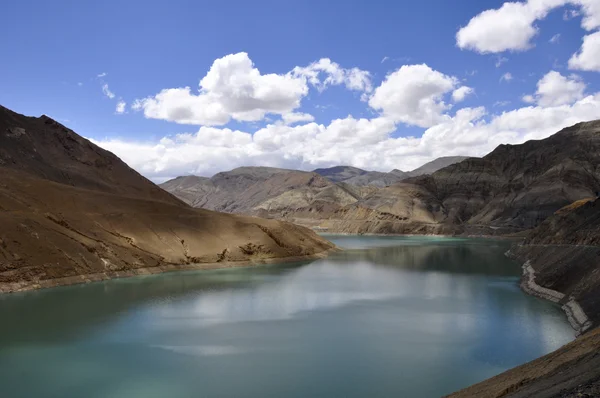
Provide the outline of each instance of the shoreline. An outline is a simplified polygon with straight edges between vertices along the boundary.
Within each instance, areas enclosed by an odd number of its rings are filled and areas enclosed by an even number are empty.
[[[565,300],[566,295],[560,292],[540,286],[535,281],[535,271],[528,259],[522,266],[523,273],[520,284],[521,289],[528,294],[540,298],[559,304]],[[572,297],[568,297],[568,300],[560,306],[565,313],[568,321],[572,327],[576,332],[576,337],[578,337],[591,328],[592,323],[576,300]]]
[[[233,268],[239,268],[278,263],[285,263],[315,260],[325,258],[334,252],[340,252],[341,248],[336,247],[311,255],[254,259],[239,261],[203,263],[179,264],[165,264],[152,267],[145,267],[119,271],[102,272],[57,278],[39,281],[13,282],[0,283],[0,294],[8,294],[66,286],[81,284],[86,284],[116,279],[133,278],[133,277],[154,275],[171,272],[199,270],[211,270]]]

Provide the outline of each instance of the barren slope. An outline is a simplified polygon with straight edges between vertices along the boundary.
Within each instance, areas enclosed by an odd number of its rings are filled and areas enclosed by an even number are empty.
[[[112,154],[103,150],[47,117],[28,118],[0,107],[0,254],[0,291],[10,291],[144,273],[187,268],[199,263],[225,263],[231,261],[262,261],[275,258],[318,255],[333,246],[307,229],[283,222],[225,214],[190,207],[145,179]]]

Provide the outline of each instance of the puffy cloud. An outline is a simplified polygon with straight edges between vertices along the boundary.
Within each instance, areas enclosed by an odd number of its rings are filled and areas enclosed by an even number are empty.
[[[522,97],[522,101],[526,103],[530,103],[531,104],[536,102],[536,100],[534,96],[532,95],[525,95]]]
[[[575,4],[581,5],[583,13],[582,26],[585,29],[589,31],[600,28],[600,2],[597,0],[573,0]]]
[[[295,67],[291,73],[295,76],[305,78],[311,84],[321,91],[331,85],[345,85],[349,90],[362,91],[368,92],[372,91],[372,84],[369,72],[357,68],[345,69],[338,64],[332,61],[328,58],[323,58],[318,61],[311,64],[306,67]]]
[[[307,113],[291,112],[292,113],[287,113],[283,115],[282,114],[282,119],[285,124],[292,124],[300,122],[310,122],[314,121],[314,117],[311,115]]]
[[[147,118],[161,119],[183,124],[210,125],[224,125],[232,119],[239,121],[258,121],[264,119],[266,114],[292,114],[300,105],[302,98],[308,94],[310,84],[322,90],[331,85],[345,85],[348,89],[368,92],[372,90],[369,73],[356,68],[344,69],[340,65],[325,58],[306,67],[295,67],[292,71],[285,74],[262,74],[253,64],[247,53],[243,52],[226,56],[215,60],[206,76],[201,79],[198,93],[194,93],[190,87],[165,89],[154,96],[136,100],[132,109],[142,110]]]
[[[357,119],[350,116],[334,120],[328,125],[310,123],[291,126],[280,123],[270,124],[252,133],[232,130],[224,128],[202,127],[195,133],[181,134],[151,143],[138,143],[115,139],[94,142],[114,152],[141,173],[157,181],[183,174],[211,175],[217,172],[245,165],[258,165],[293,168],[308,170],[340,164],[348,164],[369,169],[388,171],[394,168],[409,170],[440,156],[457,155],[483,156],[498,145],[506,143],[516,144],[531,139],[541,139],[577,122],[600,118],[600,92],[580,99],[571,104],[543,106],[531,106],[491,115],[483,107],[459,109],[453,116],[447,115],[436,124],[424,130],[422,137],[398,137],[393,134],[397,126],[390,118]]]
[[[582,81],[580,77],[573,75],[566,77],[555,71],[550,71],[537,82],[537,90],[535,96],[530,95],[523,97],[523,100],[530,103],[535,102],[542,107],[555,106],[570,104],[584,97],[584,92],[586,88],[586,84]]]
[[[381,111],[383,115],[393,120],[422,127],[429,127],[443,120],[443,114],[449,107],[443,100],[443,96],[454,89],[458,83],[458,79],[434,70],[425,64],[418,65],[405,65],[396,71],[388,75],[369,100],[369,105],[373,108]]]
[[[456,44],[462,49],[472,50],[481,53],[500,53],[506,51],[524,51],[530,49],[533,45],[532,40],[538,33],[538,29],[535,25],[536,21],[544,19],[553,9],[569,4],[578,5],[584,16],[582,20],[582,27],[588,31],[600,27],[600,2],[596,0],[530,0],[525,2],[507,2],[497,9],[485,10],[471,19],[466,26],[459,29],[456,35]],[[578,10],[567,10],[562,18],[569,19],[578,15]]]
[[[580,50],[570,58],[568,64],[570,69],[589,71],[595,71],[600,72],[600,31],[583,37],[583,43]]]
[[[103,92],[105,96],[111,99],[115,98],[115,94],[109,90],[108,84],[103,84],[102,88],[102,92]]]
[[[125,113],[126,106],[126,102],[121,99],[122,100],[119,100],[116,106],[116,110],[114,111],[118,114],[122,114]]]
[[[452,96],[453,101],[456,103],[463,101],[466,97],[474,92],[474,89],[470,87],[466,86],[462,86],[457,89],[453,91]]]

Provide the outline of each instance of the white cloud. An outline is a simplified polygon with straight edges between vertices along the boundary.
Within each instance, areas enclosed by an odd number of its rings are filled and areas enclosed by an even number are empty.
[[[201,80],[198,93],[193,93],[191,87],[165,89],[154,96],[136,100],[133,105],[133,110],[143,110],[145,117],[171,121],[182,124],[211,125],[224,125],[232,119],[239,121],[258,121],[264,119],[266,114],[277,114],[282,115],[291,113],[300,106],[301,101],[308,93],[310,84],[322,90],[331,85],[345,85],[348,89],[368,92],[372,90],[369,73],[356,68],[346,69],[340,67],[337,63],[325,58],[306,67],[297,67],[287,74],[262,74],[254,65],[246,53],[236,53],[215,60],[206,76]]]
[[[575,4],[581,4],[583,13],[582,26],[585,30],[591,31],[595,29],[600,28],[600,2],[597,0],[574,0]]]
[[[500,80],[501,82],[504,81],[509,82],[514,79],[513,78],[512,74],[509,72],[507,72],[501,76]]]
[[[453,90],[458,83],[457,79],[434,70],[425,64],[419,65],[405,65],[396,71],[388,75],[369,100],[369,105],[373,108],[381,111],[383,115],[393,120],[422,127],[428,127],[440,122],[444,117],[442,113],[450,108],[443,100],[443,96]]]
[[[306,67],[296,67],[291,71],[292,75],[305,78],[311,84],[321,91],[331,85],[345,85],[348,89],[352,90],[368,92],[372,91],[372,84],[369,72],[357,68],[345,69],[338,64],[332,61],[328,58],[323,58],[318,61],[311,64]]]
[[[508,58],[500,56],[496,58],[496,62],[495,64],[496,68],[498,68],[503,64],[507,62],[508,62]]]
[[[559,42],[561,35],[560,33],[553,35],[552,38],[548,41],[553,44],[557,44]]]
[[[595,71],[600,72],[600,31],[583,37],[583,43],[578,53],[574,54],[569,60],[568,64],[570,69],[589,71]]]
[[[466,26],[459,29],[456,35],[456,43],[462,49],[472,50],[481,53],[500,53],[506,51],[524,51],[533,47],[532,39],[538,34],[538,28],[535,24],[536,21],[544,19],[553,9],[569,4],[579,6],[584,16],[582,20],[582,27],[589,31],[600,27],[600,2],[596,0],[531,0],[524,2],[505,2],[500,8],[487,10],[473,17]],[[575,10],[567,10],[564,15],[564,19],[569,19],[579,14]]]
[[[102,89],[102,93],[103,91],[104,95],[111,99],[115,98],[115,94],[109,90],[108,84],[103,84]]]
[[[526,103],[531,104],[535,103],[536,101],[535,97],[532,95],[525,95],[522,97],[522,101]]]
[[[126,106],[126,102],[121,99],[122,100],[119,100],[116,106],[116,110],[114,111],[118,114],[122,114],[125,113]]]
[[[498,145],[506,143],[515,144],[531,139],[541,139],[577,122],[600,118],[600,92],[580,99],[574,103],[555,106],[531,106],[504,112],[498,115],[487,115],[485,108],[463,108],[424,131],[422,137],[391,137],[396,125],[387,118],[359,119],[349,117],[332,121],[329,125],[311,123],[292,126],[281,124],[271,124],[251,134],[247,132],[202,126],[196,133],[181,134],[151,143],[130,142],[116,139],[95,142],[105,148],[114,152],[142,174],[157,180],[184,174],[212,175],[217,172],[245,165],[259,165],[294,168],[309,170],[318,167],[339,164],[347,164],[370,169],[388,171],[394,168],[409,170],[439,156],[456,155],[483,156]]]
[[[307,113],[291,112],[292,113],[287,113],[282,115],[282,119],[285,124],[292,124],[300,122],[310,122],[314,121],[314,117],[311,115]]]
[[[566,77],[555,71],[550,71],[537,82],[537,90],[535,96],[529,95],[523,97],[524,101],[530,103],[534,102],[543,107],[558,106],[572,103],[584,97],[584,93],[586,86],[579,76],[573,75]]]
[[[77,84],[79,87],[83,86],[83,83],[82,82],[78,82]]]
[[[387,61],[388,59],[389,61],[389,57],[388,56],[384,56],[381,61],[381,63],[383,63]]]
[[[104,72],[99,74],[98,73],[97,78],[102,78],[108,75],[106,74],[108,73]]]
[[[456,103],[463,101],[466,97],[474,92],[474,89],[470,87],[466,86],[462,86],[457,89],[453,91],[452,96],[453,101]]]
[[[497,101],[492,105],[495,107],[503,107],[507,106],[511,104],[511,101],[505,100],[501,101]]]
[[[567,21],[574,18],[578,17],[580,14],[578,10],[574,9],[568,9],[564,11],[563,16],[563,20]]]

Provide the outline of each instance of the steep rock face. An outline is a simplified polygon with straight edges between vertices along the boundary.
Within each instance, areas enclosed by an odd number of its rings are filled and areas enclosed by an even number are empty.
[[[240,261],[264,261],[275,258],[313,256],[330,250],[334,246],[307,229],[284,222],[239,216],[192,208],[138,174],[111,153],[103,150],[47,117],[29,118],[0,107],[0,292],[4,292],[148,273],[197,267],[204,263],[226,263]]]

